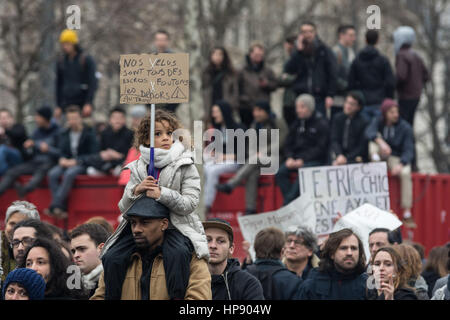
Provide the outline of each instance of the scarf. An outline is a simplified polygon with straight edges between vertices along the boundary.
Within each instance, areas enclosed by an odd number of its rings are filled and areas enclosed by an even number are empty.
[[[184,145],[178,140],[172,144],[171,148],[167,150],[159,148],[154,148],[154,164],[156,168],[160,169],[175,161],[177,158],[181,156],[186,149]],[[147,165],[150,163],[150,148],[140,145],[139,149],[141,154],[141,157]]]
[[[101,274],[103,270],[103,265],[100,263],[97,267],[92,270],[89,274],[83,276],[83,283],[85,288],[90,290],[95,288],[96,287]]]

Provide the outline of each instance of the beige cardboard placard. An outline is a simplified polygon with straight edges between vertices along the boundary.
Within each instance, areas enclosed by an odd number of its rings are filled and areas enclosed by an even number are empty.
[[[189,53],[161,53],[159,54],[129,54],[120,56],[120,103],[125,104],[176,103],[184,103],[189,101]]]

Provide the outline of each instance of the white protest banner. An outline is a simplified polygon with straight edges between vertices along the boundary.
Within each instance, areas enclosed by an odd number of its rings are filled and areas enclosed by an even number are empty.
[[[367,203],[350,212],[338,220],[333,228],[333,232],[348,228],[352,229],[360,238],[363,243],[367,260],[370,256],[369,245],[368,247],[369,233],[376,228],[385,228],[392,231],[396,229],[402,225],[402,222],[393,213],[382,210],[370,204]]]
[[[189,102],[189,53],[160,53],[158,54],[128,54],[120,56],[120,103],[129,104],[142,104],[146,103],[150,104],[161,103],[182,103]]]
[[[307,227],[314,231],[316,222],[316,218],[310,202],[308,204],[306,197],[298,197],[298,198],[287,205],[275,211],[251,215],[247,215],[238,217],[238,220],[243,237],[252,245],[250,251],[253,261],[255,260],[255,255],[253,245],[256,234],[261,230],[270,227],[276,227],[285,232],[289,226],[299,226],[299,225]]]
[[[331,166],[315,167],[299,169],[299,174],[300,194],[306,196],[311,202],[317,218],[315,231],[317,235],[327,234],[331,232],[333,225],[333,219],[337,218],[339,212],[342,216],[365,203],[370,203],[381,209],[389,211],[390,207],[389,198],[389,190],[387,174],[387,167],[385,162],[378,162],[376,163],[355,164],[339,166]]]

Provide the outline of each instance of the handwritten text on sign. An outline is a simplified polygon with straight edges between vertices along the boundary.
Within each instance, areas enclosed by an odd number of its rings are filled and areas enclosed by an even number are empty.
[[[341,166],[328,166],[299,169],[300,194],[306,194],[311,199],[316,216],[316,234],[326,234],[332,231],[333,223],[333,219],[338,216],[338,211],[342,216],[365,203],[369,203],[383,210],[389,211],[390,207],[389,198],[389,192],[386,162],[379,162],[381,163],[356,164]]]
[[[189,55],[186,53],[163,53],[159,54],[129,54],[120,56],[120,103],[127,104],[166,103],[183,103],[189,101]]]

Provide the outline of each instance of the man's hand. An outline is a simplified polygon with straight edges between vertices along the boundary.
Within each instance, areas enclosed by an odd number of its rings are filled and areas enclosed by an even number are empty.
[[[298,51],[302,51],[304,49],[303,40],[303,35],[300,34],[297,39],[297,44],[296,42],[297,48]]]
[[[388,144],[381,138],[377,138],[375,141],[378,145],[380,149],[380,153],[382,158],[386,158],[390,156],[392,152],[392,150]]]
[[[400,163],[394,167],[391,172],[392,174],[392,175],[396,176],[400,174],[403,168],[403,164]]]
[[[23,147],[26,149],[30,148],[34,146],[34,141],[30,139],[28,139],[23,143]]]
[[[334,102],[333,98],[331,97],[326,97],[325,102],[325,107],[328,109],[332,107]]]
[[[300,168],[304,166],[304,161],[302,159],[298,159],[294,161],[296,162],[295,163],[294,168],[296,169]]]
[[[49,145],[45,142],[41,142],[39,146],[40,151],[43,153],[47,153],[49,149]]]
[[[74,166],[77,165],[77,160],[75,159],[67,159],[66,162],[66,167],[69,168]]]
[[[65,168],[66,166],[67,159],[65,158],[60,158],[58,162],[59,166],[60,166]]]
[[[88,103],[84,105],[82,109],[82,115],[83,117],[87,117],[91,116],[93,109],[91,104]]]
[[[242,248],[243,250],[246,254],[245,261],[247,264],[251,264],[252,262],[251,256],[250,253],[250,246],[251,246],[250,242],[244,240],[242,243]]]
[[[148,176],[139,184],[136,187],[134,191],[135,196],[136,195],[140,195],[139,194],[147,191],[153,188],[154,188],[155,185],[157,185],[157,180],[152,176]]]
[[[292,158],[288,158],[285,163],[286,167],[289,169],[294,169],[295,165],[295,160]]]
[[[347,160],[345,156],[343,155],[339,155],[335,160],[333,163],[333,165],[345,165],[347,162]]]

